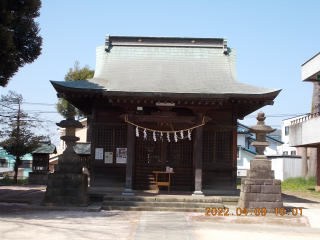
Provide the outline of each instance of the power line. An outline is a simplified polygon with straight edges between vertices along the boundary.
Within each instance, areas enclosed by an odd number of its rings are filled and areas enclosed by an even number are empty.
[[[57,105],[56,104],[44,103],[38,103],[26,102],[22,102],[22,104],[38,105],[53,106]]]

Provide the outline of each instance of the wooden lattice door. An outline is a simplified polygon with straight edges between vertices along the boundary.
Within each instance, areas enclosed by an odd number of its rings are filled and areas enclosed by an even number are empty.
[[[175,143],[173,139],[168,143],[166,138],[161,139],[160,133],[156,133],[156,140],[154,142],[153,133],[149,131],[146,132],[147,135],[145,140],[144,137],[143,130],[140,130],[139,135],[136,139],[135,162],[135,189],[155,189],[155,180],[152,171],[165,171],[166,166],[169,166],[173,168],[174,172],[171,176],[172,181],[171,182],[172,190],[191,190],[193,178],[192,169],[193,146],[192,141],[185,139],[180,139]]]

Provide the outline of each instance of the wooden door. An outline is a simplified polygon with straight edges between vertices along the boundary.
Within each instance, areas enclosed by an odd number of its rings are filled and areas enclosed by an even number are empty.
[[[185,139],[180,139],[175,143],[173,137],[171,137],[171,142],[168,142],[165,135],[162,140],[160,134],[161,133],[156,133],[156,141],[154,141],[153,132],[147,131],[145,140],[143,130],[140,130],[139,135],[136,139],[135,164],[135,176],[134,189],[155,189],[155,178],[151,171],[165,171],[167,165],[173,168],[174,174],[171,175],[171,190],[192,190],[193,177],[192,170],[192,160],[193,152],[192,141]],[[165,175],[161,176],[165,178]]]

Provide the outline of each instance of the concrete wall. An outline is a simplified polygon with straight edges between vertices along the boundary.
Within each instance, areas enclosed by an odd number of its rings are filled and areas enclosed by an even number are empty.
[[[317,117],[292,125],[289,126],[289,135],[290,133],[289,145],[293,147],[304,146],[310,146],[318,144],[320,144],[320,117]]]
[[[316,76],[319,73],[320,69],[320,53],[319,53],[312,58],[306,62],[302,65],[302,80],[312,80],[317,79]]]
[[[277,146],[278,146],[276,142],[271,140],[267,138],[267,140],[270,144],[271,145],[267,147],[264,152],[265,155],[273,155],[280,154],[277,151]]]
[[[239,134],[238,132],[237,137],[237,145],[242,145],[240,146],[246,147],[246,138],[247,134]]]
[[[275,172],[275,179],[279,179],[283,181],[284,180],[291,177],[300,177],[301,175],[301,171],[302,163],[301,156],[289,156],[291,155],[285,156],[280,155],[277,155],[273,156],[268,156],[268,159],[272,161],[272,168]]]

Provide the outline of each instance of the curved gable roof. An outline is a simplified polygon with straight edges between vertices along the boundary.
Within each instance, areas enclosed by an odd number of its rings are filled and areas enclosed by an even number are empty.
[[[225,39],[182,38],[132,37],[109,37],[106,46],[100,46],[96,48],[96,66],[94,78],[89,80],[62,82],[51,81],[57,90],[62,89],[72,91],[92,91],[108,93],[126,93],[127,96],[142,95],[145,93],[154,93],[162,96],[165,94],[184,96],[191,94],[209,98],[226,96],[249,97],[268,97],[274,99],[280,91],[280,89],[275,89],[259,87],[238,82],[235,65],[236,54],[234,49],[227,48]]]

